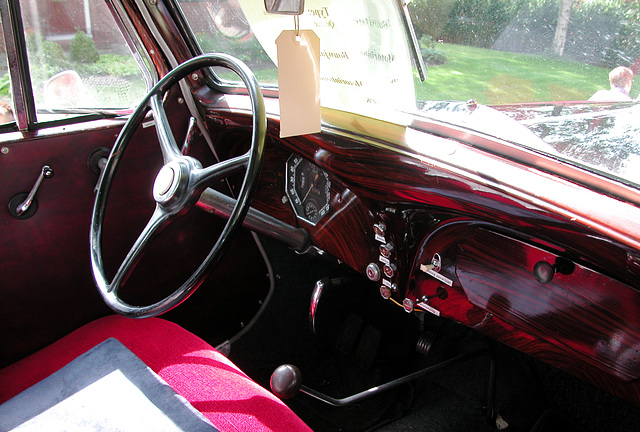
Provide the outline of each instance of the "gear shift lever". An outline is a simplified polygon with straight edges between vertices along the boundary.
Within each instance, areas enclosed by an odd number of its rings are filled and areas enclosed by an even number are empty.
[[[488,356],[490,361],[489,386],[487,398],[487,417],[493,418],[495,414],[494,404],[495,392],[495,361],[488,349],[480,348],[432,365],[405,376],[340,399],[336,399],[303,385],[300,371],[296,366],[289,364],[280,365],[272,374],[270,381],[272,392],[282,399],[290,398],[296,395],[298,391],[333,406],[344,406],[352,404],[379,394],[390,389],[395,388],[424,376],[437,373],[451,366],[483,356]]]
[[[299,390],[302,383],[302,379],[300,371],[296,366],[289,364],[284,364],[275,369],[275,370],[272,374],[270,380],[270,386],[273,393],[281,399],[288,399],[294,396]]]

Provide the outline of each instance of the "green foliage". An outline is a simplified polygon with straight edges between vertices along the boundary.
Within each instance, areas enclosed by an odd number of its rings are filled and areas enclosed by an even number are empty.
[[[420,35],[425,34],[437,39],[442,38],[442,31],[447,22],[448,17],[451,11],[458,0],[412,0],[408,5],[412,20],[418,34]]]
[[[501,34],[504,29],[509,23],[512,17],[511,1],[507,0],[486,0],[482,1],[472,0],[459,0],[454,7],[449,15],[447,23],[443,30],[443,38],[453,43],[484,47],[491,47],[497,36]]]
[[[142,98],[146,91],[144,80],[140,77],[140,69],[133,56],[113,54],[100,54],[93,40],[82,31],[77,31],[69,44],[59,44],[55,42],[46,40],[37,32],[27,31],[25,35],[29,60],[31,79],[37,104],[43,103],[45,95],[44,89],[48,81],[58,73],[68,70],[73,70],[79,74],[83,84],[81,92],[82,103],[87,106],[108,108],[129,106]],[[9,88],[5,90],[3,78],[0,78],[0,98],[4,97]]]
[[[447,62],[447,58],[443,51],[437,49],[429,48],[424,48],[420,50],[425,63],[428,65],[439,65],[443,64]]]
[[[490,47],[495,39],[509,23],[514,13],[513,2],[509,0],[415,0],[408,4],[414,23],[420,32],[431,36],[437,39],[443,39],[448,42],[475,46]]]
[[[70,45],[68,55],[61,45],[55,42],[45,40],[41,37],[27,33],[27,41],[32,84],[37,98],[42,98],[44,85],[51,77],[65,70],[75,70],[87,85],[87,94],[91,101],[98,101],[103,107],[116,107],[127,106],[133,101],[141,98],[145,90],[143,81],[138,79],[140,75],[139,67],[133,57],[124,55],[108,54],[99,55],[93,41],[84,32],[77,32]],[[0,97],[5,96],[3,92],[2,81],[0,81]]]
[[[29,30],[25,32],[25,39],[27,47],[27,51],[30,53],[35,53],[40,51],[42,43],[44,42],[44,38],[38,34],[33,31]]]
[[[77,31],[74,36],[70,44],[70,60],[80,63],[89,63],[87,64],[95,63],[100,59],[100,55],[92,38],[87,35],[84,31]]]
[[[432,36],[427,34],[425,34],[420,37],[419,41],[419,45],[422,49],[426,48],[435,49],[436,44]]]
[[[622,0],[600,0],[596,1],[575,3],[571,12],[571,17],[566,40],[564,55],[587,64],[607,66],[605,60],[610,50],[615,49],[624,26],[626,2]],[[623,63],[614,66],[618,66]]]
[[[624,18],[621,22],[620,30],[612,45],[607,51],[604,61],[605,66],[612,68],[622,65],[628,65],[634,62],[640,55],[640,0],[634,0],[630,2],[630,8],[624,12]]]
[[[72,67],[62,47],[57,43],[39,38],[32,37],[26,39],[29,47],[29,59],[32,82],[37,83],[44,82],[50,77],[60,72],[68,69]]]
[[[116,77],[137,76],[141,73],[138,65],[132,57],[128,56],[113,54],[102,54],[97,62],[90,64],[77,64],[73,67],[81,76],[98,75],[107,75]]]
[[[409,7],[414,24],[419,35],[426,34],[445,42],[486,48],[490,47],[505,51],[547,55],[553,39],[559,10],[559,0],[412,0]],[[565,56],[584,63],[611,67],[631,64],[640,54],[640,0],[576,0],[572,6],[570,24],[565,45]]]
[[[5,98],[9,98],[10,94],[10,77],[8,73],[6,73],[1,77],[0,78],[0,97]]]
[[[58,44],[54,42],[50,41],[44,41],[41,46],[41,51],[39,57],[42,62],[46,65],[53,68],[60,69],[60,71],[64,70],[69,68],[69,63],[62,47]]]
[[[431,65],[440,65],[446,63],[447,59],[446,55],[443,51],[434,47],[436,46],[435,42],[431,36],[426,34],[421,36],[419,43],[420,48],[422,56],[426,64]]]

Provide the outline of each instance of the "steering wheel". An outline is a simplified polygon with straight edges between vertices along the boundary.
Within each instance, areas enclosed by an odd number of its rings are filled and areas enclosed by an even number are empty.
[[[169,310],[187,299],[200,285],[223,256],[247,213],[257,182],[262,162],[266,129],[266,118],[263,98],[257,80],[251,71],[244,63],[226,54],[205,54],[193,58],[183,63],[162,78],[149,92],[132,114],[121,131],[108,158],[96,195],[92,216],[90,236],[90,255],[94,279],[101,295],[108,306],[118,313],[135,318],[156,316]],[[162,98],[170,87],[197,70],[213,66],[226,67],[240,76],[247,88],[251,99],[252,117],[252,129],[251,148],[244,154],[203,168],[202,164],[196,159],[182,154],[175,140],[164,109]],[[218,239],[202,263],[186,281],[170,295],[153,304],[145,306],[131,306],[119,297],[118,292],[137,264],[147,246],[173,219],[187,212],[196,202],[209,183],[220,180],[242,169],[246,169],[241,189],[235,205]],[[149,110],[152,111],[164,163],[156,177],[153,189],[155,209],[150,219],[121,264],[112,280],[108,280],[104,270],[101,242],[105,210],[114,176],[125,149],[139,125],[145,118]]]

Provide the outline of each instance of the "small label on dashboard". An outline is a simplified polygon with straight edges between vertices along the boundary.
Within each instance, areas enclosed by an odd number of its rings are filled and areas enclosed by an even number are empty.
[[[440,316],[440,312],[436,309],[429,305],[423,302],[419,302],[416,306],[419,307],[424,310],[433,314],[437,316]]]
[[[423,271],[427,274],[431,276],[450,287],[453,285],[453,281],[439,273],[434,271],[433,269],[429,269],[427,270],[421,267],[422,272]]]
[[[380,255],[379,257],[379,261],[384,264],[387,265],[391,264],[389,259],[384,257],[385,256]]]
[[[386,244],[386,240],[385,237],[378,234],[375,234],[375,240],[381,243]]]

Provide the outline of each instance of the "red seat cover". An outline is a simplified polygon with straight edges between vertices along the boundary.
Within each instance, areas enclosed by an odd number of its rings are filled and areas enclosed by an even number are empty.
[[[177,325],[162,319],[154,318],[136,320],[114,315],[97,320],[82,327],[62,339],[21,361],[0,370],[0,404],[58,370],[81,354],[110,337],[116,338],[160,376],[176,391],[207,417],[221,432],[232,431],[311,431],[280,399],[250,379],[228,359],[201,339]]]

